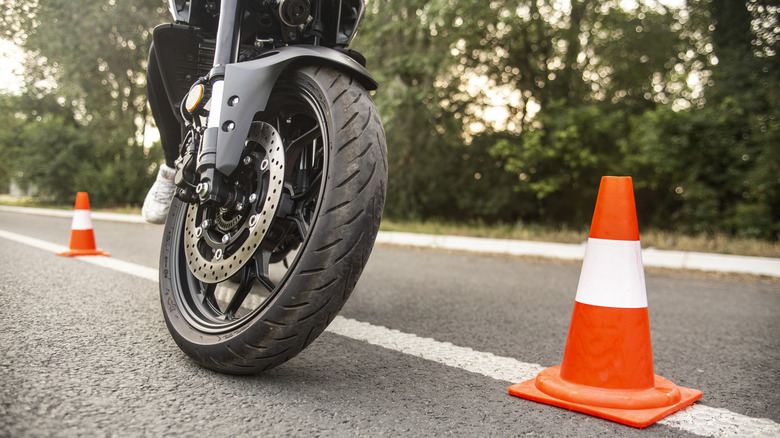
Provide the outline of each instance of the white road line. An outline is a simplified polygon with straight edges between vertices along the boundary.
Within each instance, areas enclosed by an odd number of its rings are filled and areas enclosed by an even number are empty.
[[[53,217],[72,218],[75,210],[61,210],[42,208],[38,208],[11,206],[0,205],[0,212],[24,214]],[[91,219],[98,220],[118,222],[129,223],[148,224],[140,215],[101,212],[90,212]]]
[[[392,350],[419,357],[424,359],[496,379],[514,383],[534,378],[538,373],[544,369],[541,365],[524,363],[512,358],[501,357],[490,353],[481,352],[465,347],[457,346],[447,342],[442,342],[368,323],[337,316],[326,330],[347,337]]]
[[[157,269],[147,267],[109,257],[99,256],[82,256],[77,258],[78,260],[93,264],[149,280],[154,281],[159,281],[159,275]],[[0,231],[0,237],[50,252],[54,253],[65,251],[68,247],[52,243],[38,239],[1,230]]]
[[[332,333],[431,361],[513,384],[533,378],[545,367],[455,345],[348,318],[337,316],[327,330]],[[697,403],[659,421],[659,423],[698,435],[718,437],[748,436],[771,437],[780,436],[780,424],[768,419],[750,417],[719,408],[714,408]],[[158,270],[107,257],[91,256],[76,259],[152,281],[158,281]],[[0,237],[53,253],[67,249],[66,247],[15,233],[0,230]]]
[[[22,235],[2,230],[0,230],[0,237],[23,244],[47,251],[52,253],[61,252],[68,249],[67,247],[45,241]]]
[[[658,421],[658,423],[663,424],[702,436],[723,437],[780,437],[780,424],[776,423],[769,419],[761,418],[754,418],[735,413],[722,408],[716,408],[694,403],[693,405],[676,413]]]
[[[399,352],[510,383],[516,383],[535,378],[545,367],[537,364],[525,363],[515,359],[497,356],[491,353],[480,352],[472,349],[434,340],[388,328],[337,316],[326,330],[343,336]],[[724,437],[780,437],[780,425],[769,419],[747,417],[721,408],[715,408],[697,403],[663,419],[659,423],[701,436]]]
[[[519,256],[537,256],[567,260],[583,260],[587,243],[572,244],[524,241],[505,239],[434,235],[399,232],[384,232],[379,233],[376,242],[380,244],[470,252],[474,253]],[[760,257],[704,253],[689,251],[675,251],[647,248],[642,251],[643,266],[648,267],[742,273],[780,277],[780,258]]]
[[[517,256],[537,256],[556,259],[571,260],[583,260],[587,243],[572,244],[525,241],[505,239],[466,237],[381,231],[375,240],[378,244],[470,252],[472,253]],[[643,266],[648,267],[742,273],[780,277],[780,257],[760,257],[705,253],[686,251],[659,250],[654,248],[642,249]],[[72,211],[10,206],[0,205],[0,212],[4,212],[69,218],[73,216]],[[146,224],[140,215],[93,212],[90,217],[94,220],[99,220]]]

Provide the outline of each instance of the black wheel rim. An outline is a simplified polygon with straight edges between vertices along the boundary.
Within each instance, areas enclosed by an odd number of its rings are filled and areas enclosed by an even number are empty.
[[[285,165],[283,194],[285,215],[274,218],[271,229],[255,252],[238,272],[227,280],[209,284],[198,280],[189,270],[184,252],[184,224],[188,206],[182,205],[177,214],[171,252],[171,275],[175,291],[175,297],[184,317],[191,326],[205,333],[223,333],[233,330],[247,322],[263,311],[285,285],[301,258],[320,206],[325,182],[324,174],[327,168],[327,146],[330,140],[323,107],[307,89],[292,85],[281,85],[275,89],[265,111],[255,119],[274,126],[281,137],[285,148]]]

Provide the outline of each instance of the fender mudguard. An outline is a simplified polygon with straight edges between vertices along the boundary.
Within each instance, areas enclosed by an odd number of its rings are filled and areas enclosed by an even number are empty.
[[[230,175],[237,166],[253,119],[256,113],[265,109],[274,85],[286,69],[299,65],[309,65],[317,63],[328,64],[354,74],[355,78],[368,90],[375,90],[378,84],[366,69],[347,55],[330,48],[318,46],[290,46],[276,49],[265,54],[260,58],[250,61],[225,65],[224,84],[221,102],[211,102],[211,106],[220,104],[217,141],[216,169],[225,175]]]

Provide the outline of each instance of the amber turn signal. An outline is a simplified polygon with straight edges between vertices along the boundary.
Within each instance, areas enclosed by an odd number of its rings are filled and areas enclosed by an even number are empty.
[[[203,100],[205,93],[205,87],[201,84],[197,84],[191,88],[188,94],[185,102],[185,106],[186,110],[190,113],[194,113],[201,108],[201,104]]]

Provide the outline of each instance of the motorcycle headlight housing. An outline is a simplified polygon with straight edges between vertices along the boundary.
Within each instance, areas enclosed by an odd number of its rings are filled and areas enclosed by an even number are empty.
[[[279,15],[282,22],[291,27],[298,26],[306,23],[310,17],[311,7],[309,0],[279,0]]]

